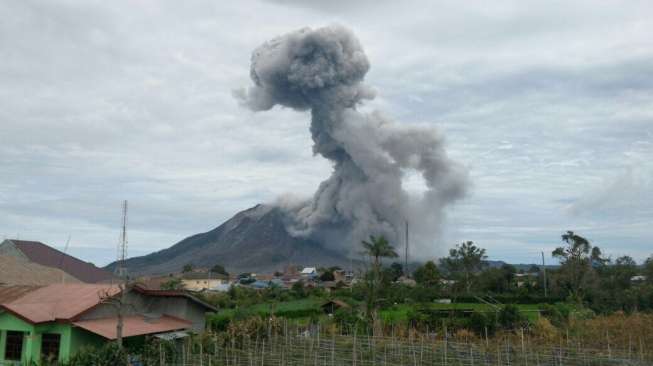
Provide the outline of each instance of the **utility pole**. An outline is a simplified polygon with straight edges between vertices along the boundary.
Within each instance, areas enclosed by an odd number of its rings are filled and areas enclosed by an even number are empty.
[[[544,295],[546,299],[547,297],[547,284],[546,273],[546,269],[544,253],[543,251],[541,252],[542,256],[542,267],[543,277]]]
[[[408,267],[409,246],[409,236],[408,225],[408,221],[405,221],[405,263],[404,270],[406,279],[407,278],[409,278],[410,274]]]

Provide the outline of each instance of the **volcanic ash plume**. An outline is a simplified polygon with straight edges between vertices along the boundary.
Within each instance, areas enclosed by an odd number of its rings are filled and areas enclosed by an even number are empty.
[[[360,240],[372,234],[385,235],[399,247],[405,221],[410,222],[411,242],[422,253],[434,254],[433,246],[437,237],[445,206],[462,197],[466,187],[466,171],[447,157],[441,136],[434,129],[408,128],[395,125],[376,114],[364,114],[357,111],[355,106],[374,97],[373,91],[362,82],[371,65],[353,32],[341,26],[331,26],[314,30],[307,28],[284,35],[265,43],[253,52],[251,64],[251,77],[255,85],[238,93],[242,103],[255,111],[269,110],[276,105],[286,106],[300,111],[311,110],[311,130],[314,152],[332,161],[334,169],[332,175],[322,183],[311,200],[299,202],[280,200],[280,204],[289,214],[289,230],[293,235],[313,238],[332,248],[355,252]],[[419,172],[426,186],[425,192],[418,195],[408,193],[401,184],[409,171]]]

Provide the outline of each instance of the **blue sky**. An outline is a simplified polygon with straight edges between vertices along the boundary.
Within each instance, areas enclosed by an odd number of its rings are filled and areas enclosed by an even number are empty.
[[[493,2],[421,1],[276,1],[229,2],[119,1],[3,2],[0,6],[0,171],[0,236],[38,240],[61,247],[70,234],[71,253],[103,265],[115,258],[120,228],[122,199],[130,201],[129,254],[138,255],[167,247],[186,236],[211,229],[241,210],[289,193],[308,197],[331,171],[327,161],[312,155],[307,114],[279,108],[256,114],[239,107],[231,91],[249,84],[249,61],[252,49],[272,37],[306,26],[317,27],[337,22],[352,29],[361,40],[372,66],[365,82],[377,90],[377,98],[364,106],[364,111],[378,111],[398,124],[433,126],[445,133],[449,154],[468,168],[472,185],[467,198],[448,209],[444,231],[429,255],[435,255],[463,240],[472,240],[488,250],[489,257],[514,262],[537,262],[541,251],[550,253],[564,230],[575,230],[614,257],[628,254],[641,261],[653,253],[653,37],[653,6],[650,1],[499,1]],[[406,185],[419,192],[421,181],[408,175]]]

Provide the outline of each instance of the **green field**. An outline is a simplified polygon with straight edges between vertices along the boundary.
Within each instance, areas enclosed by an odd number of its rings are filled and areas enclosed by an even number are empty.
[[[281,302],[269,302],[256,304],[239,310],[233,309],[227,309],[219,311],[221,316],[233,316],[238,311],[253,315],[260,315],[264,316],[273,313],[283,316],[282,314],[292,312],[300,315],[294,318],[301,318],[301,312],[304,311],[313,312],[317,314],[321,313],[320,305],[326,300],[319,298],[307,298],[305,299],[293,300]],[[386,322],[399,322],[408,320],[410,311],[415,308],[416,304],[399,304],[379,311],[380,318]],[[458,303],[446,304],[432,303],[426,305],[430,308],[440,310],[471,310],[481,312],[493,312],[497,310],[491,305],[480,303]],[[524,316],[531,320],[537,319],[538,315],[539,304],[517,304],[517,306]],[[419,306],[426,306],[423,303]]]

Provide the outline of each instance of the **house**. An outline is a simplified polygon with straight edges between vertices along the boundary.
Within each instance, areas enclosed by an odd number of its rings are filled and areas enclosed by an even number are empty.
[[[189,272],[183,274],[181,281],[184,289],[191,291],[202,291],[217,287],[227,282],[228,282],[228,276],[220,274],[208,272]]]
[[[44,266],[34,263],[25,261],[13,256],[0,255],[0,286],[16,285],[37,286],[42,286],[57,283],[81,283],[81,281],[65,272],[58,269]]]
[[[318,275],[317,271],[315,267],[305,267],[301,272],[300,274],[302,278],[311,279],[313,279],[317,277]]]
[[[321,307],[325,313],[331,315],[335,313],[338,309],[349,309],[350,305],[340,300],[333,299],[328,301],[321,305]]]
[[[53,248],[43,243],[35,241],[27,241],[11,239],[7,239],[0,243],[0,255],[15,257],[25,262],[29,262],[52,268],[56,268],[85,283],[109,283],[115,279],[112,273],[99,268],[94,265],[71,256]]]
[[[0,290],[0,365],[8,362],[37,363],[43,358],[52,357],[63,363],[79,349],[86,346],[99,346],[106,342],[117,338],[117,303],[119,298],[124,298],[123,314],[123,335],[125,344],[140,343],[146,335],[158,335],[170,332],[185,331],[200,331],[204,329],[206,312],[217,310],[184,292],[174,291],[150,290],[135,285],[122,296],[120,286],[104,284],[55,284],[42,287],[7,287]]]
[[[646,281],[647,277],[643,275],[637,275],[632,277],[631,276],[630,281],[633,283],[641,283],[645,281]]]

